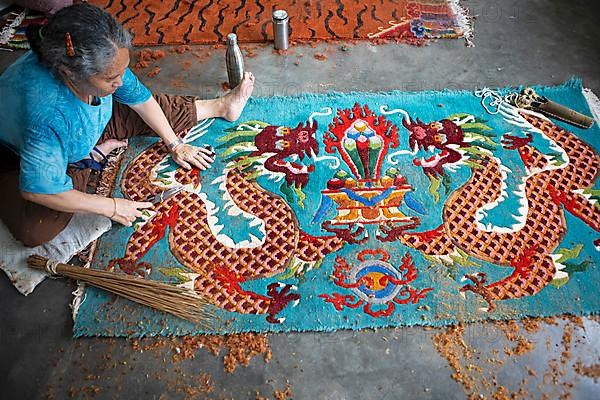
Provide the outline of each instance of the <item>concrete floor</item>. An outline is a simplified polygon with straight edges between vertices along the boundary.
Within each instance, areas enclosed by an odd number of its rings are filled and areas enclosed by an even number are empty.
[[[507,355],[505,350],[515,344],[508,331],[492,324],[468,325],[462,337],[471,352],[462,354],[458,363],[478,374],[473,384],[462,384],[452,378],[451,363],[439,355],[433,344],[433,336],[443,331],[417,328],[359,332],[285,334],[269,335],[273,357],[268,365],[260,357],[229,375],[224,372],[221,359],[199,349],[196,359],[172,363],[170,347],[144,352],[133,350],[129,341],[117,339],[72,339],[69,305],[74,284],[64,280],[47,280],[29,298],[20,296],[2,273],[0,280],[0,399],[12,399],[86,397],[102,399],[125,398],[185,398],[185,388],[197,385],[199,373],[211,373],[216,391],[195,398],[215,398],[254,399],[257,392],[272,399],[274,390],[282,390],[289,381],[295,399],[402,399],[406,398],[451,399],[481,394],[489,399],[496,390],[494,382],[513,392],[523,389],[522,397],[540,398],[544,394],[552,399],[566,393],[577,399],[600,398],[600,383],[576,373],[574,366],[578,361],[586,365],[599,363],[600,325],[597,319],[585,319],[581,322],[563,319],[541,324],[540,328],[531,332],[519,331],[536,347],[523,356]],[[288,95],[304,91],[318,92],[362,90],[390,90],[467,89],[522,84],[559,84],[574,75],[582,77],[585,85],[600,93],[600,26],[598,22],[600,3],[583,0],[493,0],[464,1],[478,17],[475,24],[475,48],[466,48],[461,40],[443,40],[422,48],[399,45],[352,45],[344,52],[339,44],[295,47],[288,56],[274,55],[269,47],[256,48],[256,57],[246,59],[247,69],[253,71],[257,80],[256,96]],[[147,78],[145,70],[138,73],[152,90],[211,97],[219,93],[221,82],[225,81],[223,49],[198,48],[212,53],[202,64],[189,53],[171,56],[156,63],[163,71],[155,78]],[[13,60],[15,55],[1,52],[0,64],[2,70]],[[318,61],[313,57],[316,52],[327,55],[327,61]],[[195,63],[190,70],[181,67],[187,59]],[[80,390],[92,384],[98,387],[98,392]],[[527,366],[536,374],[527,373]]]

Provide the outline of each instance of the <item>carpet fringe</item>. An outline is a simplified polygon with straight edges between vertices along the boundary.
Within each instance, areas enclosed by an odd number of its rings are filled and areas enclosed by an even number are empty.
[[[587,88],[582,88],[582,92],[586,100],[595,120],[597,125],[600,125],[600,100],[597,96],[591,89]]]
[[[111,196],[115,188],[116,182],[116,178],[119,172],[124,154],[127,148],[128,147],[121,147],[116,151],[114,155],[109,156],[109,160],[103,170],[96,190],[96,194],[102,196],[107,197]]]
[[[77,288],[72,292],[73,298],[72,303],[71,301],[70,307],[72,311],[72,317],[73,321],[75,321],[79,310],[81,305],[85,299],[85,284],[77,280]],[[89,266],[85,267],[89,269]]]
[[[464,38],[466,47],[474,47],[474,17],[469,14],[468,8],[462,5],[460,0],[450,0],[450,6],[453,11],[456,15],[459,26],[463,32],[463,38]]]
[[[109,155],[108,161],[101,174],[96,190],[96,194],[104,197],[108,197],[112,195],[116,185],[116,179],[120,169],[125,151],[128,147],[122,147],[116,151],[113,155]],[[85,301],[86,287],[85,283],[78,281],[76,290],[72,292],[73,299],[70,305],[72,312],[72,318],[75,322],[81,304]],[[83,263],[82,268],[90,268],[97,247],[98,241],[94,240],[87,248],[76,254]]]

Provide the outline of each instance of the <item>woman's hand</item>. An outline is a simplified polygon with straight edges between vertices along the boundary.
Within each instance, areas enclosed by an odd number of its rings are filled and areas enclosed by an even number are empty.
[[[150,202],[138,202],[120,198],[113,198],[113,213],[108,215],[111,219],[126,226],[131,226],[135,219],[142,216],[141,210],[151,208],[155,206]]]
[[[210,146],[198,147],[182,143],[178,145],[171,150],[171,155],[176,162],[184,168],[188,170],[195,167],[201,170],[208,169],[214,160],[215,154]]]

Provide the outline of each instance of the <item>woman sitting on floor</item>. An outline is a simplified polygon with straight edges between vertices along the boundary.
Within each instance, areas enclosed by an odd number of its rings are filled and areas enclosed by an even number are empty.
[[[213,162],[214,155],[210,149],[183,144],[174,133],[193,127],[201,119],[219,117],[232,121],[238,118],[253,89],[253,74],[246,73],[241,84],[222,99],[201,100],[193,96],[152,95],[128,68],[131,36],[113,17],[94,5],[80,4],[59,10],[44,27],[29,27],[28,37],[32,50],[21,57],[0,76],[0,109],[4,110],[0,123],[0,184],[4,192],[0,209],[0,217],[16,238],[28,246],[35,246],[49,241],[65,228],[74,213],[92,213],[106,216],[129,227],[145,208],[153,207],[151,203],[104,197],[84,193],[91,169],[101,169],[108,153],[127,144],[126,139],[135,135],[154,132],[163,140],[176,162],[186,169],[194,167],[204,170]]]

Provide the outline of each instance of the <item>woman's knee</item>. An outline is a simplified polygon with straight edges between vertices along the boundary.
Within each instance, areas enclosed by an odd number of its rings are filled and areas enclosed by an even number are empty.
[[[49,242],[65,229],[74,214],[57,211],[29,201],[23,200],[18,204],[14,205],[14,212],[12,216],[3,215],[3,221],[13,236],[27,247],[35,247]]]
[[[186,96],[162,94],[156,94],[155,98],[175,132],[179,132],[197,126],[198,120],[196,109],[196,100],[200,99],[196,96]]]
[[[36,247],[48,243],[63,231],[72,217],[72,214],[61,213],[61,216],[51,221],[39,223],[31,223],[25,222],[13,232],[12,232],[16,239],[22,242],[27,247]]]

